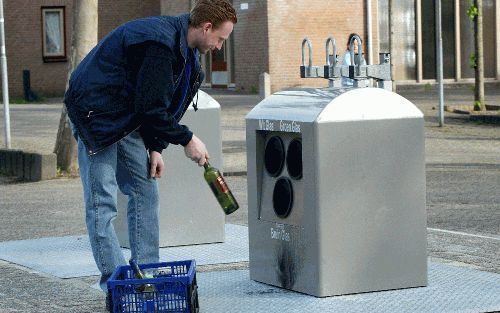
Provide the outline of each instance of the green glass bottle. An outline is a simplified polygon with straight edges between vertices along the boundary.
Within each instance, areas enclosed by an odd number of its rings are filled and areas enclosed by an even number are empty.
[[[130,258],[129,263],[130,265],[135,277],[138,279],[145,279],[147,278],[139,267],[136,261]],[[151,284],[146,284],[135,287],[137,288],[135,289],[140,292],[150,293],[154,293],[156,290],[155,286]]]
[[[204,177],[208,184],[212,190],[217,200],[221,206],[226,215],[230,214],[237,210],[239,206],[237,202],[229,188],[226,183],[223,177],[218,169],[211,166],[208,161],[204,165],[205,170]]]

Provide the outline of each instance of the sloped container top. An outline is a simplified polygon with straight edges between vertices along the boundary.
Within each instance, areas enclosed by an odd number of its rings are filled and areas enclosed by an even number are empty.
[[[292,120],[302,122],[316,122],[320,123],[331,122],[374,120],[416,118],[423,118],[423,113],[412,103],[398,94],[379,88],[299,88],[278,92],[268,97],[262,101],[247,114],[246,119]]]
[[[220,104],[212,97],[205,92],[201,90],[198,90],[198,95],[195,95],[193,100],[188,109],[189,110],[194,110],[192,103],[197,101],[197,105],[198,109],[218,109],[220,108]]]

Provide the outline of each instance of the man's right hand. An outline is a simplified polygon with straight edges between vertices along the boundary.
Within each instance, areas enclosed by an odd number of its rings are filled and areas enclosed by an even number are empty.
[[[195,162],[200,166],[202,166],[207,162],[210,157],[206,148],[205,144],[197,137],[193,134],[191,141],[184,147],[184,151],[186,156]]]

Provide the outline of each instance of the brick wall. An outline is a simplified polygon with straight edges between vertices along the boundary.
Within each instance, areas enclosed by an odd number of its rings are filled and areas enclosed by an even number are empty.
[[[173,16],[189,12],[190,10],[190,1],[188,0],[161,0],[161,13],[162,15]]]
[[[342,1],[342,5],[333,6],[328,2],[317,0],[306,1],[302,0],[233,0],[233,5],[237,11],[238,22],[235,26],[233,34],[234,52],[234,78],[237,88],[247,91],[257,90],[259,83],[259,74],[266,71],[271,74],[272,92],[292,86],[327,86],[327,81],[323,79],[307,80],[299,79],[299,67],[301,60],[301,54],[300,45],[302,40],[306,35],[313,40],[313,60],[315,65],[323,65],[325,61],[324,45],[327,37],[332,34],[337,40],[340,57],[344,52],[348,35],[352,32],[356,32],[363,36],[366,30],[364,0],[350,0]],[[186,11],[189,7],[187,0],[162,0],[162,13],[166,15],[168,10],[176,14]],[[241,9],[244,3],[248,4],[248,9]],[[375,18],[376,2],[372,10]]]
[[[67,55],[69,54],[72,18],[71,17],[72,8],[71,1],[65,0],[8,0],[4,2],[4,8],[6,43],[7,65],[9,76],[9,94],[11,98],[18,98],[23,96],[23,90],[22,71],[26,69],[30,70],[32,90],[39,94],[46,96],[62,95],[65,87],[68,68],[68,62],[62,62],[44,63],[42,51],[42,39],[41,6],[65,6],[66,26],[66,45]]]
[[[259,74],[263,72],[269,72],[269,49],[268,51],[269,41],[267,0],[247,1],[249,0],[234,0],[233,4],[237,12],[238,22],[235,26],[233,31],[234,41],[234,62],[235,70],[234,74],[235,83],[237,88],[247,91],[258,91],[259,83]],[[248,9],[242,11],[241,6],[242,3],[248,3]]]
[[[128,21],[148,16],[156,16],[161,14],[160,6],[160,2],[156,0],[99,0],[99,38],[102,38],[115,28],[120,25]]]
[[[327,86],[326,79],[311,79],[305,80],[299,78],[299,67],[301,60],[301,40],[307,36],[313,41],[313,63],[319,66],[325,63],[324,47],[326,38],[331,35],[336,39],[340,56],[344,53],[348,33],[355,32],[360,33],[366,42],[366,22],[364,0],[345,0],[333,7],[329,1],[315,0],[254,0],[233,0],[233,4],[237,11],[238,21],[233,32],[234,54],[234,79],[237,88],[247,91],[257,90],[259,84],[258,77],[263,71],[271,74],[272,92],[294,86]],[[72,18],[72,0],[5,0],[4,4],[10,91],[11,97],[23,97],[22,69],[31,70],[31,84],[34,91],[44,96],[61,96],[64,92],[68,67],[68,62],[44,63],[42,57],[41,6],[66,6],[66,47],[69,55]],[[137,18],[154,15],[175,15],[190,11],[190,0],[99,0],[99,39],[104,36],[113,29],[124,22]],[[372,4],[373,32],[374,43],[378,42],[377,7],[378,0],[374,0]],[[378,63],[378,45],[373,45],[374,63]],[[248,4],[248,10],[241,9],[244,3]]]
[[[269,30],[269,63],[272,92],[293,86],[327,86],[328,82],[323,79],[301,79],[299,75],[299,68],[301,61],[301,43],[304,37],[308,37],[312,41],[313,51],[313,65],[320,66],[325,65],[325,43],[328,36],[333,36],[337,43],[337,51],[340,59],[345,52],[348,35],[353,32],[360,34],[364,40],[365,26],[364,1],[358,0],[350,0],[342,1],[342,5],[334,5],[330,2],[322,0],[273,0],[268,2]],[[308,54],[306,48],[306,64]]]
[[[318,0],[232,0],[237,10],[239,21],[234,30],[234,79],[237,87],[247,91],[257,88],[259,73],[270,72],[273,92],[285,88],[295,86],[324,86],[328,83],[324,79],[304,80],[299,78],[299,67],[301,60],[300,42],[306,36],[311,37],[313,44],[313,60],[315,65],[323,65],[325,57],[324,46],[327,37],[332,34],[338,42],[340,57],[344,53],[346,40],[349,33],[354,32],[360,33],[366,43],[366,14],[363,0],[326,1]],[[4,0],[7,62],[9,73],[9,90],[12,98],[23,97],[22,71],[27,68],[31,73],[31,86],[35,92],[44,96],[61,96],[64,92],[69,62],[44,63],[42,55],[41,6],[65,6],[66,28],[66,49],[69,56],[72,19],[72,0]],[[99,0],[99,39],[114,28],[127,21],[137,18],[154,15],[175,15],[189,11],[191,0]],[[377,10],[378,0],[372,0],[373,36],[373,63],[378,63],[378,33]],[[243,3],[249,4],[247,10],[240,9]]]
[[[72,17],[72,0],[6,0],[4,5],[7,63],[9,74],[9,94],[11,98],[23,98],[23,90],[22,71],[26,69],[30,70],[32,90],[38,94],[47,97],[64,95],[69,62],[55,62],[47,63],[43,62],[42,44],[41,6],[65,6],[66,36],[66,50],[69,58],[71,39]],[[160,4],[158,0],[99,0],[99,38],[103,37],[110,31],[124,22],[141,17],[160,14]]]

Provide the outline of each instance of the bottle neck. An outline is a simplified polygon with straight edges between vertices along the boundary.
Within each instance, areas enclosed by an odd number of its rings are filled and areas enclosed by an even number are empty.
[[[140,279],[144,279],[144,275],[140,269],[138,265],[135,261],[135,260],[130,259],[129,263],[136,277]]]
[[[209,169],[207,168],[211,167],[208,161],[203,165],[205,169]]]

